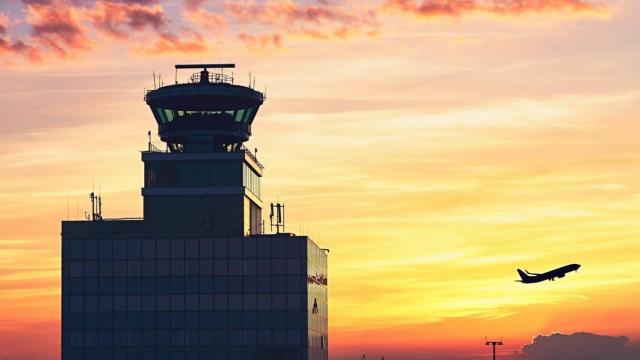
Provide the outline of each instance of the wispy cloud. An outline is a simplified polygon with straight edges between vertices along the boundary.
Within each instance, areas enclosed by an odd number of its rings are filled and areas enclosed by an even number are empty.
[[[33,62],[41,62],[41,57],[40,52],[34,47],[26,44],[22,41],[13,41],[9,38],[8,34],[10,23],[9,17],[0,11],[0,56],[4,53],[23,55]]]
[[[191,11],[195,11],[201,8],[202,6],[206,1],[207,0],[183,0],[183,5],[187,10]]]
[[[150,29],[157,31],[165,27],[167,21],[162,7],[158,5],[144,5],[133,3],[124,3],[109,1],[99,1],[94,8],[88,11],[88,15],[92,21],[96,29],[109,35],[118,38],[128,38],[129,34]]]
[[[290,0],[270,0],[266,2],[250,1],[224,1],[223,6],[229,14],[241,23],[249,23],[256,22],[266,27],[271,31],[279,33],[281,38],[286,35],[304,36],[317,39],[343,38],[358,34],[371,35],[376,31],[379,25],[378,17],[375,8],[366,8],[342,4],[336,5],[330,2],[319,2],[315,4],[309,4],[297,2]]]
[[[278,48],[282,47],[282,35],[278,34],[254,35],[245,33],[241,33],[237,35],[238,39],[245,43],[249,48],[256,49],[262,49],[270,47],[274,47]]]
[[[200,6],[204,2],[201,0],[189,0],[184,2],[184,18],[189,22],[208,32],[221,32],[227,28],[228,22],[225,16],[212,12]]]
[[[0,13],[0,35],[4,35],[7,33],[9,24],[9,19],[7,15],[1,12]]]
[[[484,13],[498,15],[512,16],[536,13],[583,14],[593,14],[601,12],[605,10],[604,6],[589,0],[387,0],[385,4],[386,8],[427,18],[432,17],[457,17],[479,13]]]
[[[66,56],[78,50],[89,50],[91,47],[91,41],[81,23],[77,13],[74,8],[69,7],[61,0],[24,0],[27,6],[28,15],[26,21],[31,25],[32,31],[32,39],[36,42],[40,43],[51,49],[60,56]]]
[[[160,34],[158,38],[151,47],[144,47],[138,48],[138,51],[146,55],[156,55],[176,53],[188,54],[205,52],[207,50],[204,39],[199,33],[193,32],[189,32],[189,38],[185,39],[185,34],[178,35],[168,32]]]

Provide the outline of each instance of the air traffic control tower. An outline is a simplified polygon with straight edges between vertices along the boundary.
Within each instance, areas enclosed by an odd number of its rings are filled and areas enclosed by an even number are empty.
[[[233,64],[176,65],[176,83],[148,91],[145,98],[158,125],[158,133],[166,148],[162,151],[150,142],[141,157],[144,164],[143,219],[106,219],[101,214],[101,200],[92,194],[92,212],[85,221],[62,221],[62,360],[328,360],[327,327],[327,254],[308,237],[280,231],[282,223],[276,222],[276,233],[265,234],[260,184],[264,169],[254,154],[242,145],[251,137],[251,126],[265,97],[251,86],[239,86],[224,70]],[[186,83],[178,83],[178,69],[198,69]]]

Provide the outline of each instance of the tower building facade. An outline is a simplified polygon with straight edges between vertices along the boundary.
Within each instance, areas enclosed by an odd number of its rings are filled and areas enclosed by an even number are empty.
[[[62,360],[228,359],[239,360],[324,360],[328,359],[327,253],[306,236],[281,232],[265,234],[260,183],[264,168],[253,153],[242,144],[251,137],[251,126],[265,96],[251,87],[234,84],[234,79],[222,72],[233,64],[201,64],[197,65],[176,65],[176,69],[202,68],[186,82],[165,86],[147,92],[145,99],[158,125],[158,133],[167,150],[159,150],[151,142],[141,156],[144,164],[143,219],[107,219],[94,207],[90,218],[84,221],[62,221]],[[220,73],[209,72],[210,67],[219,69]]]

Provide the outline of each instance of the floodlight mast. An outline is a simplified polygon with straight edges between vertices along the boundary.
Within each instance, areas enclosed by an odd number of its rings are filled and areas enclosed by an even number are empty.
[[[496,360],[496,346],[502,346],[503,344],[503,340],[501,337],[499,341],[497,340],[488,340],[485,336],[485,345],[490,346],[492,346],[493,360]]]

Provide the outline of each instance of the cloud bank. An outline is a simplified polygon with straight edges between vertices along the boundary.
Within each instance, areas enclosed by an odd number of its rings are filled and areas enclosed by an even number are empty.
[[[548,336],[542,335],[537,336],[533,339],[532,343],[524,346],[521,353],[521,359],[526,360],[633,360],[640,359],[640,348],[632,346],[626,336],[610,336],[600,335],[584,332],[569,334],[554,333]]]

